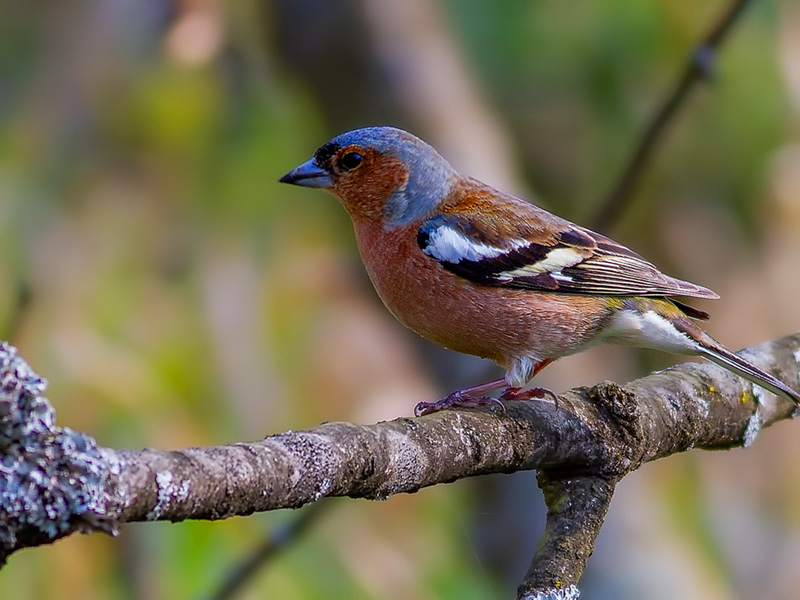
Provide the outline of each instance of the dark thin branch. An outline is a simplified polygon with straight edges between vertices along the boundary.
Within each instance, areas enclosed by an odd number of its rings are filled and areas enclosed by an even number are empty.
[[[230,600],[235,597],[250,580],[254,574],[279,552],[285,549],[300,538],[325,510],[330,507],[330,503],[318,502],[304,508],[300,514],[289,523],[276,529],[248,556],[229,573],[218,590],[209,596],[209,600]]]
[[[750,0],[732,0],[718,20],[690,55],[683,72],[671,91],[644,131],[629,160],[616,183],[601,205],[601,208],[593,223],[594,228],[603,231],[609,230],[625,212],[632,198],[634,189],[654,151],[663,138],[666,131],[691,92],[701,82],[711,78],[716,52],[731,30],[733,26],[748,4]]]

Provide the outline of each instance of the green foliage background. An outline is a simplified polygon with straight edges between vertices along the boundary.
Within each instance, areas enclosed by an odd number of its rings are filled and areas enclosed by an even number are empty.
[[[367,422],[409,414],[415,403],[472,381],[481,362],[454,360],[403,331],[378,303],[361,269],[345,214],[331,197],[278,185],[277,179],[342,129],[380,123],[406,127],[444,149],[460,137],[397,92],[393,59],[375,32],[386,2],[267,1],[30,2],[0,1],[0,333],[47,379],[59,423],[88,433],[107,446],[173,448],[234,442],[339,419]],[[692,96],[638,190],[635,205],[610,234],[647,255],[669,272],[712,287],[724,297],[712,306],[711,332],[733,348],[800,330],[800,9],[790,0],[756,3],[737,26],[717,62],[713,82]],[[424,25],[452,44],[499,142],[468,134],[460,148],[500,182],[510,172],[518,190],[568,218],[589,224],[647,119],[671,85],[695,42],[726,3],[514,0],[417,0],[407,10],[437,17]],[[717,454],[696,452],[648,466],[623,481],[581,587],[589,598],[790,598],[800,584],[799,443],[794,424],[784,423],[765,433],[751,449]],[[333,499],[325,516],[253,580],[241,598],[508,598],[528,564],[544,516],[530,473],[458,483],[379,503]],[[215,523],[139,524],[125,527],[119,539],[84,535],[14,555],[0,576],[4,598],[207,598],[239,558],[296,514],[289,511]],[[607,348],[556,364],[542,381],[557,390],[610,378],[623,382],[675,359]]]

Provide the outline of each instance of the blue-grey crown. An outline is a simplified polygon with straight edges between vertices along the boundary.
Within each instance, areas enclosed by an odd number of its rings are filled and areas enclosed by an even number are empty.
[[[326,146],[343,147],[353,144],[372,147],[382,154],[396,157],[407,167],[409,174],[406,184],[394,192],[384,207],[386,222],[391,227],[402,226],[424,218],[431,213],[447,194],[455,172],[447,161],[431,146],[415,136],[401,129],[382,126],[363,128],[349,131],[333,138]]]

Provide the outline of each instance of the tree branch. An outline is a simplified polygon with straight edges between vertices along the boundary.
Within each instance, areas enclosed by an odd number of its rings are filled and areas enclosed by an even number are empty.
[[[728,448],[750,444],[760,429],[792,415],[795,406],[711,364],[687,363],[621,386],[609,382],[569,391],[560,397],[558,410],[549,402],[509,402],[506,415],[486,410],[457,410],[375,424],[329,423],[307,431],[277,434],[258,442],[174,451],[101,449],[89,436],[54,426],[53,410],[41,395],[45,385],[7,343],[0,345],[0,506],[0,560],[21,548],[52,542],[73,532],[99,530],[115,533],[120,523],[149,520],[217,519],[281,508],[296,508],[327,496],[379,499],[474,475],[538,469],[549,511],[545,540],[519,590],[519,598],[534,598],[543,590],[559,598],[577,597],[576,585],[600,528],[616,482],[643,463],[692,448]],[[747,358],[797,388],[800,384],[800,333],[746,351]]]
[[[546,527],[531,566],[518,590],[518,598],[526,600],[536,600],[543,590],[556,590],[578,597],[575,585],[584,569],[602,525],[617,482],[617,478],[602,476],[554,476],[550,471],[539,471],[538,484],[544,493],[548,511]]]

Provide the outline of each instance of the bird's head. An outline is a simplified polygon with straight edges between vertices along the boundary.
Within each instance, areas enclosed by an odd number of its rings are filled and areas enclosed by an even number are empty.
[[[456,173],[445,159],[438,154],[435,149],[418,138],[402,130],[389,127],[373,127],[354,130],[341,134],[319,148],[313,158],[283,176],[280,182],[309,187],[328,189],[338,196],[352,218],[380,219],[387,227],[395,227],[417,222],[431,213],[447,195]]]

